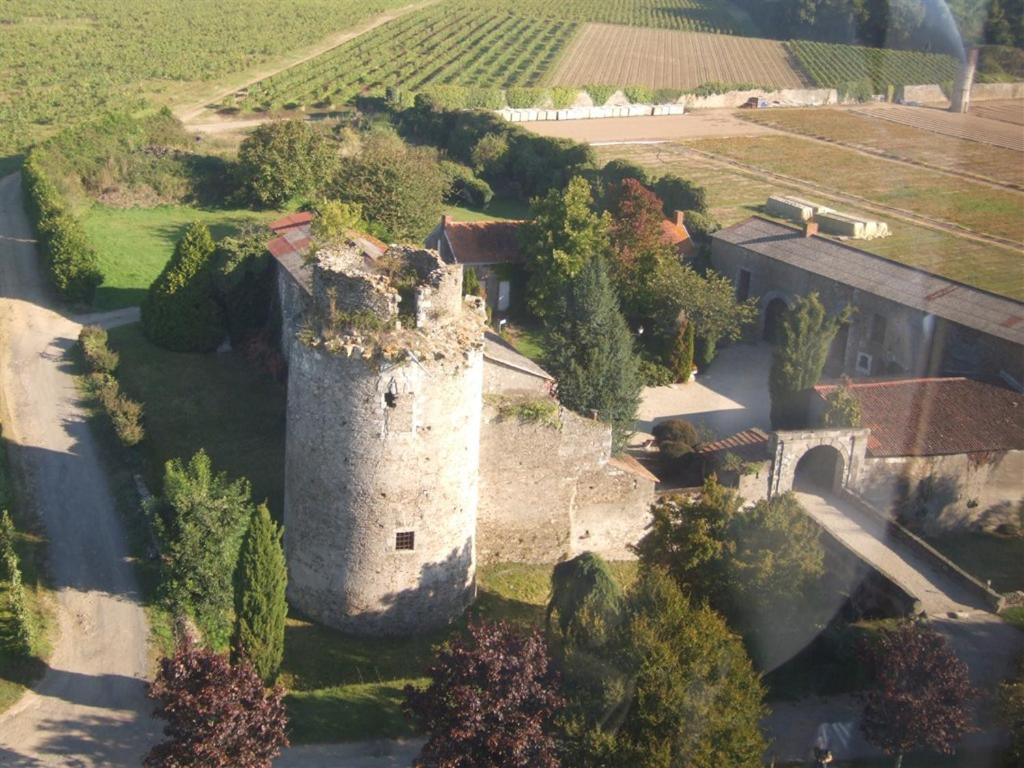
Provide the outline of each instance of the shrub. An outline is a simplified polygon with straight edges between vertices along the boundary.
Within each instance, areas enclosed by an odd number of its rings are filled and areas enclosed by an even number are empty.
[[[461,203],[480,208],[484,207],[493,199],[494,193],[489,184],[476,176],[471,168],[451,161],[442,161],[439,166],[448,188],[444,200],[454,203]]]
[[[834,428],[856,428],[861,426],[862,418],[860,403],[852,394],[849,387],[849,382],[844,382],[842,386],[837,388],[830,392],[826,399],[826,409],[823,415],[823,423],[825,427]]]
[[[433,101],[437,108],[448,110],[457,110],[469,108],[469,93],[466,87],[454,85],[437,85],[425,88],[421,93]]]
[[[474,87],[468,89],[466,101],[466,106],[471,109],[500,110],[505,107],[505,97],[503,92],[500,88],[486,87]]]
[[[288,743],[284,691],[280,687],[265,692],[263,682],[248,663],[230,664],[228,659],[210,650],[197,647],[187,636],[177,647],[173,656],[161,659],[156,678],[150,687],[149,697],[158,701],[155,716],[166,721],[164,731],[165,741],[153,747],[143,760],[146,768],[199,768],[203,766],[232,766],[236,768],[271,768],[272,761]]]
[[[872,98],[874,91],[873,83],[870,78],[865,78],[842,83],[837,87],[837,91],[840,101],[849,100],[860,102],[868,101]]]
[[[639,373],[646,387],[651,387],[668,386],[675,382],[675,378],[673,372],[667,367],[658,362],[645,358],[641,358],[639,366]]]
[[[677,102],[682,95],[681,89],[663,88],[654,89],[652,102],[655,104],[671,104]]]
[[[68,301],[87,304],[92,302],[96,288],[103,282],[97,255],[90,245],[80,222],[68,210],[54,182],[47,178],[34,150],[23,165],[22,171],[27,211],[37,234],[50,280],[63,298]]]
[[[692,213],[704,213],[707,209],[707,197],[705,188],[693,182],[684,179],[674,174],[666,174],[655,181],[653,185],[653,191],[662,200],[665,216],[672,218],[677,210]],[[689,220],[687,226],[689,230]]]
[[[702,244],[710,242],[711,235],[719,230],[721,227],[718,221],[711,215],[695,210],[685,210],[685,224],[688,232],[695,241]]]
[[[759,90],[770,91],[774,90],[771,86],[767,86],[750,83],[726,83],[715,81],[710,81],[686,92],[697,97],[703,97],[727,93],[735,91],[744,91]]]
[[[559,690],[559,679],[550,660],[543,636],[536,630],[525,632],[507,622],[470,624],[467,637],[457,636],[440,647],[435,664],[428,672],[431,684],[423,691],[407,685],[405,709],[427,733],[427,739],[419,758],[427,764],[457,768],[500,766],[507,768],[557,768],[554,717],[563,703]]]
[[[509,106],[516,109],[523,109],[540,107],[551,97],[551,93],[547,89],[539,88],[513,87],[506,90],[506,98]]]
[[[571,107],[575,101],[579,93],[579,88],[558,86],[551,89],[551,98],[554,108],[561,109]]]
[[[116,435],[120,442],[127,447],[135,446],[143,440],[145,435],[142,423],[143,409],[141,405],[122,394],[117,379],[108,373],[96,372],[87,377],[87,385],[110,419]]]
[[[87,325],[82,328],[79,335],[79,343],[88,366],[92,372],[100,373],[113,374],[119,363],[119,355],[108,347],[107,343],[108,337],[107,331],[95,325]]]
[[[678,331],[675,338],[671,356],[673,373],[676,381],[688,381],[692,375],[695,349],[695,323],[686,323]]]
[[[653,103],[655,98],[653,90],[645,86],[634,85],[636,86],[629,86],[624,89],[624,93],[628,100],[633,104],[649,104]]]
[[[652,430],[655,443],[663,457],[672,460],[678,459],[690,455],[701,441],[697,430],[690,422],[679,419],[670,419],[657,423]]]
[[[173,256],[150,287],[142,305],[142,328],[148,339],[159,346],[177,352],[203,352],[215,350],[225,336],[224,317],[214,295],[213,275],[211,266],[215,248],[209,229],[197,221],[191,225],[176,245]]]
[[[588,85],[583,87],[591,98],[595,106],[599,107],[605,105],[618,89],[614,86],[604,85]]]
[[[505,135],[497,133],[488,133],[479,139],[473,147],[470,156],[470,162],[477,173],[492,175],[503,175],[506,165],[509,148],[508,140]]]

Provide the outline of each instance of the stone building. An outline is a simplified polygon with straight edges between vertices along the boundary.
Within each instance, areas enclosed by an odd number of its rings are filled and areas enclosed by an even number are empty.
[[[550,375],[485,328],[482,300],[462,295],[462,268],[444,262],[436,251],[391,246],[357,235],[310,258],[308,222],[279,222],[269,250],[274,255],[282,350],[289,366],[285,492],[285,544],[289,570],[289,600],[296,609],[325,624],[361,634],[401,633],[448,623],[473,599],[477,559],[551,562],[586,550],[623,559],[645,530],[657,480],[633,459],[611,456],[611,427],[560,408]]]
[[[797,297],[816,291],[828,310],[835,313],[850,305],[856,312],[835,338],[825,372],[830,377],[896,375],[915,377],[945,375],[1001,378],[1019,387],[1024,380],[1024,303],[892,261],[817,234],[813,221],[801,229],[756,216],[713,234],[711,266],[734,281],[738,298],[757,297],[761,312],[757,336],[774,342],[782,313]]]

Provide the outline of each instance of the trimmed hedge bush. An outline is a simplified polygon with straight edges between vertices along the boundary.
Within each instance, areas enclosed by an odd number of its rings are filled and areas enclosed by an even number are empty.
[[[142,423],[143,410],[141,405],[125,396],[120,391],[119,383],[112,373],[118,365],[118,354],[107,346],[108,332],[97,326],[84,326],[80,332],[78,341],[87,365],[91,371],[87,379],[88,387],[109,417],[116,435],[121,443],[128,447],[136,445],[145,437]]]
[[[508,106],[517,109],[533,108],[542,106],[551,96],[550,91],[542,88],[512,87],[508,89],[505,94]]]
[[[615,93],[618,89],[617,87],[608,85],[588,85],[583,88],[590,97],[596,107],[604,106]]]
[[[46,176],[33,151],[23,165],[22,174],[27,210],[37,235],[50,279],[62,297],[69,302],[88,304],[92,302],[96,288],[103,282],[97,255],[90,245],[81,223],[67,208],[54,183]]]
[[[98,326],[89,325],[82,328],[79,335],[79,341],[87,364],[93,372],[108,374],[113,374],[119,363],[119,355],[107,346],[108,338],[107,331]]]
[[[574,87],[555,87],[551,89],[551,99],[555,109],[564,109],[572,106],[576,99],[579,93],[579,89]]]
[[[651,104],[654,100],[654,91],[646,86],[629,86],[623,89],[625,95],[632,104]]]
[[[213,351],[225,337],[226,330],[222,311],[215,297],[211,265],[215,247],[209,228],[197,222],[191,225],[177,245],[172,257],[161,273],[151,285],[142,306],[142,325],[145,335],[154,343],[171,351],[184,352],[202,352]]]

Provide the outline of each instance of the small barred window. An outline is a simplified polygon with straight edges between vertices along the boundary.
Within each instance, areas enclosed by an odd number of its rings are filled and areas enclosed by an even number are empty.
[[[415,533],[411,531],[406,531],[402,532],[396,532],[395,545],[396,550],[414,550],[415,546]]]

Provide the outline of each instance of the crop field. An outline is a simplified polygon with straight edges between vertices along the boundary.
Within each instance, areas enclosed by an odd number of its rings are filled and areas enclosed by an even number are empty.
[[[762,84],[781,88],[799,88],[808,85],[791,63],[785,44],[779,41],[679,31],[635,28],[596,23],[586,25],[572,41],[550,79],[551,84],[581,86],[593,83],[640,85],[656,88],[690,89],[709,82]]]
[[[23,147],[50,127],[86,115],[96,109],[119,105],[183,82],[212,80],[318,40],[331,31],[345,29],[376,13],[406,4],[411,0],[222,0],[214,4],[203,0],[148,0],[125,3],[121,0],[0,0],[0,157]]]
[[[798,183],[782,184],[688,153],[682,143],[670,144],[596,147],[601,163],[618,158],[636,163],[657,174],[676,173],[706,187],[712,214],[726,227],[755,214],[763,214],[762,208],[769,195],[781,193],[795,194],[817,200],[848,213],[876,218],[884,218],[817,192],[812,193]],[[949,233],[890,219],[891,237],[857,243],[857,247],[887,258],[1024,301],[1024,279],[1019,268],[1020,251],[971,240]],[[882,165],[877,172],[881,175],[895,165],[879,159]],[[844,164],[835,175],[841,179],[848,166]],[[791,175],[799,175],[797,165],[790,169]]]
[[[481,0],[472,6],[506,10],[533,17],[551,16],[559,19],[580,22],[598,22],[655,28],[729,34],[745,34],[753,32],[743,14],[735,13],[729,0],[561,0],[554,2],[547,0]]]
[[[886,120],[878,120],[860,112],[844,109],[779,109],[741,112],[743,118],[757,124],[878,152],[883,152],[890,156],[955,172],[985,177],[1001,183],[1024,187],[1024,159],[1019,152],[1009,149],[942,135]]]
[[[913,51],[891,50],[809,41],[791,41],[787,45],[812,82],[823,87],[839,87],[854,81],[870,80],[874,93],[884,93],[887,85],[938,84],[953,80],[957,76],[959,62],[949,55]]]
[[[974,115],[988,119],[1011,123],[1019,126],[1024,125],[1024,100],[999,100],[995,101],[983,102],[972,101],[970,110]]]
[[[862,115],[924,130],[937,134],[979,142],[1024,153],[1024,133],[1019,126],[1012,123],[990,119],[971,114],[954,114],[940,109],[894,105],[887,105],[856,110]]]
[[[474,10],[468,6],[447,5],[426,9],[379,28],[306,63],[263,81],[250,89],[243,107],[272,108],[294,104],[309,105],[342,104],[361,93],[378,91],[395,84],[411,91],[431,85],[496,86],[535,85],[548,69],[576,29],[575,22],[519,16],[502,11]]]

